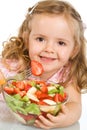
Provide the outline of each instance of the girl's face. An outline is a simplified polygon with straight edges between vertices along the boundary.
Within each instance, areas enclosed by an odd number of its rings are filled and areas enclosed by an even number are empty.
[[[50,74],[51,72],[52,74],[54,73],[59,70],[59,69],[67,64],[69,60],[72,56],[74,52],[74,44],[73,31],[70,25],[66,19],[62,16],[52,15],[48,16],[50,15],[39,14],[34,16],[31,22],[31,31],[29,37],[29,55],[31,60],[35,60],[39,62],[43,65],[44,69],[45,72]]]

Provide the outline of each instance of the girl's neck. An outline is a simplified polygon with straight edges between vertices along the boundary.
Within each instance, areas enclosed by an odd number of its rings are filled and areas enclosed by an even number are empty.
[[[54,72],[47,72],[43,73],[40,77],[40,80],[42,80],[46,81],[56,73],[58,72],[56,71],[52,71]]]

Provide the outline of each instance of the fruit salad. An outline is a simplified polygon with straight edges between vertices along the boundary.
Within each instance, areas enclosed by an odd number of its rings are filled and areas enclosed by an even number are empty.
[[[3,88],[3,94],[7,104],[12,111],[15,116],[16,116],[18,120],[25,124],[32,125],[36,119],[39,119],[39,115],[42,115],[46,117],[47,113],[50,113],[54,115],[55,116],[57,115],[61,108],[61,104],[66,102],[68,97],[65,91],[64,92],[64,87],[58,84],[52,83],[48,83],[44,81],[39,80],[27,79],[18,80],[17,76],[15,80],[13,76],[13,78],[7,81]],[[34,76],[40,76],[44,71],[43,66],[38,62],[34,60],[32,61],[31,62],[31,71]]]
[[[67,99],[67,95],[65,91],[64,92],[64,87],[58,84],[52,83],[47,83],[43,81],[31,80],[25,80],[21,81],[15,80],[9,80],[7,84],[4,85],[3,93],[6,101],[8,105],[14,113],[14,115],[24,123],[30,125],[34,123],[35,119],[39,119],[39,115],[44,115],[45,117],[47,113],[50,113],[56,116],[60,110],[61,108],[61,104],[65,102]]]

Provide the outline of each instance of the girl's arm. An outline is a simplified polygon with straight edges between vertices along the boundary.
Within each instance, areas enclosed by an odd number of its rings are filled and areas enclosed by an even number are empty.
[[[65,127],[73,124],[78,121],[81,115],[81,108],[82,110],[81,101],[81,95],[72,85],[72,84],[66,87],[68,88],[65,89],[69,96],[69,98],[68,102],[64,105],[62,105],[62,111],[56,116],[52,116],[51,114],[47,114],[48,119],[47,119],[42,116],[38,117],[40,118],[40,120],[36,120],[35,125],[36,127],[45,128],[43,129],[56,128]]]

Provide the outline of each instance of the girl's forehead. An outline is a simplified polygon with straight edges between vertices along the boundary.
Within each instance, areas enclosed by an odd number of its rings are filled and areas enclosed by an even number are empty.
[[[35,15],[33,19],[32,18],[31,27],[31,32],[34,34],[42,34],[48,37],[49,37],[53,38],[51,37],[60,38],[58,37],[65,39],[72,39],[73,41],[73,32],[71,27],[68,23],[68,22],[65,18],[64,16],[60,15],[49,15],[51,16],[47,15],[43,14],[44,15],[40,14],[42,15]]]
[[[40,23],[38,22],[45,23],[48,21],[51,23],[52,22],[55,20],[55,22],[62,19],[62,18],[66,20],[63,15],[59,15],[47,14],[36,14],[32,17],[31,24],[34,23],[35,25],[36,22]]]
[[[62,19],[68,23],[70,23],[70,20],[71,22],[73,18],[71,18],[71,16],[63,14],[50,14],[46,13],[43,13],[39,14],[34,14],[31,19],[31,23],[34,22],[38,21],[39,23],[39,19],[41,21],[42,20],[43,21],[50,20],[50,22],[54,20],[54,19],[57,20],[61,20]]]
[[[67,19],[69,18],[64,15],[62,15],[58,14],[60,15],[56,14],[58,15],[52,14],[35,14],[32,19],[31,22],[31,27],[35,26],[39,26],[39,24],[43,26],[47,25],[51,26],[50,25],[54,27],[59,26],[57,25],[63,26],[65,26],[70,27],[68,28],[72,31],[74,31],[72,26],[71,23],[72,19]]]

